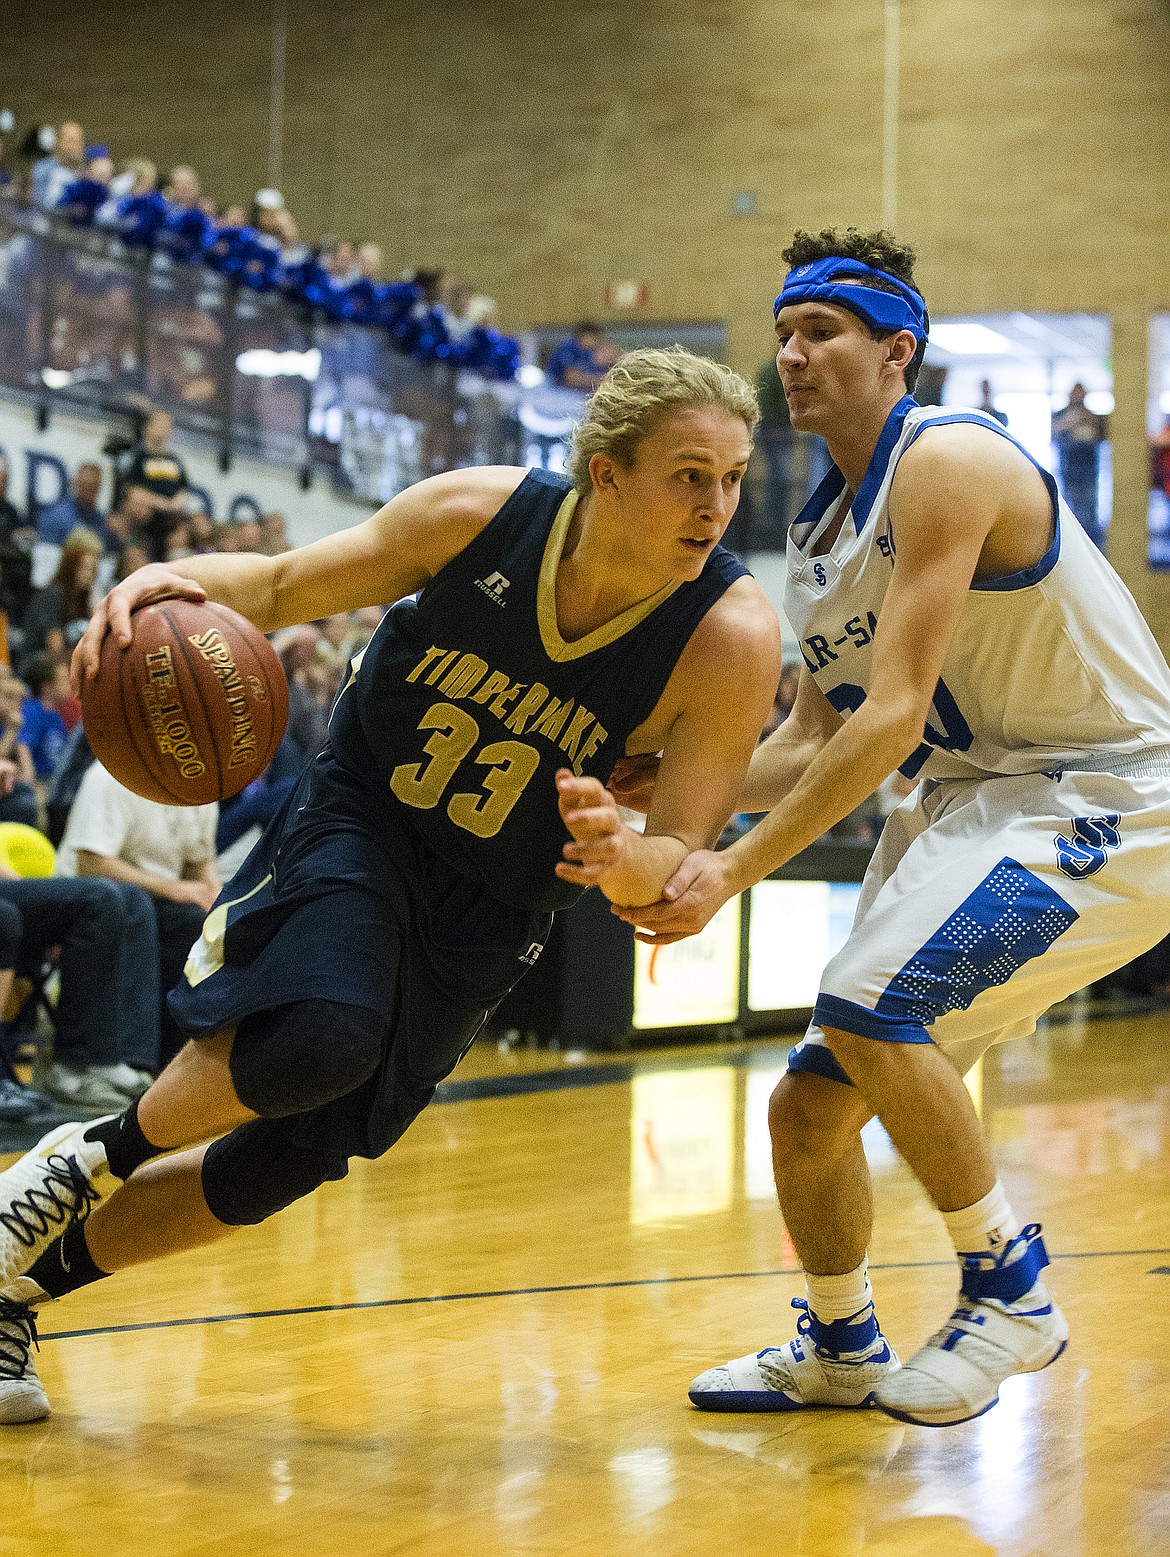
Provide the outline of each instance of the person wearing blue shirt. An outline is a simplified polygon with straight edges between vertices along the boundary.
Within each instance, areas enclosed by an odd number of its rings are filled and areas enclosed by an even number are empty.
[[[86,527],[99,537],[105,550],[110,548],[110,536],[106,522],[106,515],[97,505],[102,479],[101,467],[93,462],[86,462],[79,466],[74,478],[71,495],[47,506],[38,513],[36,522],[37,540],[60,546],[64,545],[70,534],[80,526]]]
[[[47,779],[54,773],[66,741],[67,730],[59,708],[59,703],[69,696],[68,667],[50,652],[31,656],[24,668],[24,675],[30,694],[22,703],[21,741],[29,748],[37,779]]]
[[[567,338],[556,347],[547,364],[546,373],[550,382],[560,387],[591,391],[597,388],[605,374],[617,359],[619,353],[612,343],[606,340],[600,328],[595,324],[585,321],[578,326],[573,336]]]

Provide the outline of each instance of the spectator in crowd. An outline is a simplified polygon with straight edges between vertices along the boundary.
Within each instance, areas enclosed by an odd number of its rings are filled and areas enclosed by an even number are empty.
[[[282,251],[294,250],[300,243],[299,229],[279,190],[267,188],[258,191],[254,199],[251,215],[251,224],[257,233],[276,242]]]
[[[150,952],[154,926],[147,895],[98,880],[21,879],[8,864],[0,862],[0,1010],[9,996],[15,976],[36,977],[53,948],[58,948],[59,987],[55,1006],[53,1059],[40,1084],[47,1095],[70,1109],[98,1114],[119,1111],[146,1089],[159,1067],[158,996],[143,948]]]
[[[62,549],[54,577],[48,585],[34,593],[25,612],[23,627],[23,652],[25,659],[45,649],[61,658],[73,647],[92,611],[94,585],[97,577],[101,546],[93,532],[84,527],[78,527],[69,537]]]
[[[33,202],[42,209],[47,210],[57,206],[66,187],[78,177],[84,166],[86,150],[84,133],[81,125],[73,121],[65,121],[57,128],[55,148],[52,153],[38,161],[33,167],[30,188]]]
[[[331,682],[336,693],[336,682],[332,670],[322,664],[319,649],[325,638],[316,626],[304,625],[282,630],[274,636],[273,643],[285,673],[289,694],[288,737],[295,743],[304,764],[312,760],[322,751],[326,739],[333,698],[327,695],[326,678]]]
[[[186,523],[189,545],[193,554],[204,554],[215,550],[215,525],[210,515],[203,509],[196,509],[188,515]]]
[[[90,530],[103,550],[112,545],[113,539],[108,528],[105,513],[97,506],[102,482],[102,469],[95,461],[86,461],[79,466],[73,479],[71,493],[39,511],[36,522],[36,537],[38,541],[61,547],[81,527]]]
[[[198,210],[201,194],[200,180],[194,169],[186,165],[179,165],[172,169],[162,193],[171,206],[182,209]]]
[[[7,460],[0,456],[0,541],[13,544],[28,552],[36,538],[36,526],[29,524],[27,519],[12,501],[9,495],[10,472]]]
[[[131,488],[123,485],[118,491],[115,503],[107,517],[106,524],[111,543],[117,553],[128,543],[141,543],[153,510],[146,495],[140,488]]]
[[[1170,416],[1164,420],[1162,429],[1151,437],[1149,441],[1151,461],[1151,490],[1158,492],[1170,503]]]
[[[762,523],[753,525],[752,541],[762,547],[766,538],[770,545],[783,547],[789,523],[790,461],[794,440],[788,405],[772,356],[763,364],[755,379],[761,414],[756,437],[756,445],[764,462],[765,476]]]
[[[39,809],[35,786],[35,770],[31,754],[23,740],[23,705],[27,690],[22,682],[6,669],[0,676],[0,822],[17,822],[33,827],[39,826]]]
[[[86,148],[85,162],[79,176],[69,182],[61,193],[56,208],[66,214],[70,220],[82,225],[90,225],[110,201],[109,185],[113,175],[113,164],[106,147],[95,145]]]
[[[141,529],[152,561],[166,561],[168,539],[172,529],[187,519],[186,495],[189,483],[185,467],[169,447],[173,426],[171,416],[166,411],[154,411],[145,419],[140,443],[118,462],[117,472],[121,491],[137,494],[140,501],[150,512]]]
[[[23,678],[28,690],[21,707],[22,725],[21,738],[31,756],[36,778],[47,781],[55,772],[68,733],[61,709],[71,698],[68,666],[64,659],[48,652],[32,654],[24,663]]]
[[[589,321],[584,321],[577,326],[574,334],[561,342],[550,356],[546,370],[549,380],[557,386],[589,391],[596,389],[605,375],[618,359],[620,352],[614,343],[608,340],[599,326]]]
[[[323,240],[320,250],[320,259],[329,277],[336,287],[344,288],[358,278],[359,272],[357,268],[355,248],[351,242],[331,236]]]
[[[1006,413],[995,407],[992,386],[988,379],[983,379],[980,386],[981,396],[979,409],[1006,427],[1008,422],[1008,418]]]
[[[6,461],[0,456],[0,608],[7,616],[9,625],[20,625],[31,593],[31,550],[36,538],[36,529],[8,497],[9,471]]]
[[[164,1064],[182,1045],[182,1036],[166,1010],[163,996],[178,982],[189,952],[218,893],[215,840],[218,806],[170,807],[138,796],[123,786],[95,761],[84,775],[71,810],[58,854],[58,869],[64,874],[104,877],[116,882],[132,884],[149,894],[157,928],[157,989],[161,992],[159,1009],[162,1057]]]
[[[262,524],[259,520],[249,515],[222,522],[216,529],[216,550],[227,553],[250,552],[257,552],[261,550],[263,538]]]
[[[110,196],[114,201],[128,196],[146,195],[157,189],[158,179],[156,163],[144,157],[134,157],[124,161],[121,168],[110,180]]]
[[[1102,546],[1104,538],[1098,515],[1098,487],[1100,448],[1109,436],[1108,418],[1090,411],[1086,404],[1087,391],[1083,383],[1077,382],[1070,388],[1068,405],[1052,417],[1052,439],[1057,454],[1060,486],[1066,500],[1083,527],[1098,546]]]
[[[145,547],[139,541],[130,541],[119,550],[114,575],[119,582],[141,567],[147,566],[151,559]]]
[[[283,554],[292,548],[287,532],[287,524],[285,516],[279,512],[273,511],[263,515],[260,522],[261,530],[261,541],[258,548],[264,555],[273,556]]]

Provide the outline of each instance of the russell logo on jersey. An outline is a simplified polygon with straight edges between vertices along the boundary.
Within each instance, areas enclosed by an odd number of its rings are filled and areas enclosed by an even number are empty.
[[[494,603],[502,607],[506,605],[504,594],[510,584],[509,580],[497,571],[493,571],[485,578],[475,580],[476,587],[480,590]]]

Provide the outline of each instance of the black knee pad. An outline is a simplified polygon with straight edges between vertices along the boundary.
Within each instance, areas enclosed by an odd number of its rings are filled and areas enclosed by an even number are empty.
[[[244,1105],[263,1118],[274,1119],[309,1111],[355,1090],[373,1074],[382,1057],[387,1022],[381,1014],[366,1008],[322,1000],[305,1000],[247,1016],[238,1025],[231,1050],[230,1069],[237,1096]]]
[[[208,1208],[219,1221],[229,1226],[256,1225],[319,1187],[326,1180],[344,1178],[349,1168],[343,1151],[332,1152],[301,1139],[296,1120],[260,1119],[244,1124],[209,1146],[202,1162],[202,1188]]]

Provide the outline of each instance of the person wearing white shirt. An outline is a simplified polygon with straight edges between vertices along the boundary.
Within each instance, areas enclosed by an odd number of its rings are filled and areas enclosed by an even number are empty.
[[[182,1037],[166,1010],[165,995],[178,981],[188,954],[219,891],[215,842],[218,805],[172,807],[138,796],[119,782],[96,761],[83,778],[58,851],[57,868],[60,874],[104,877],[144,888],[150,895],[158,924],[160,980],[163,1002],[161,1017],[163,1062],[182,1046]]]

